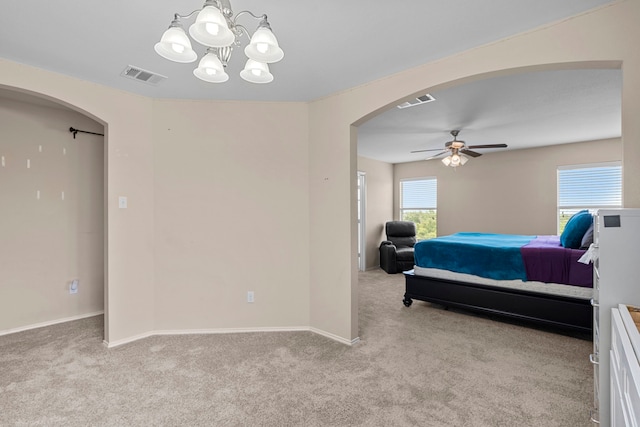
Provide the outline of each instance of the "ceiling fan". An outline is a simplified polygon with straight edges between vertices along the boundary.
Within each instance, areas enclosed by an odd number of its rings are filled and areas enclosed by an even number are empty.
[[[490,144],[482,145],[466,146],[465,142],[457,139],[460,130],[453,130],[450,132],[454,139],[445,143],[445,147],[444,150],[437,154],[426,159],[427,160],[433,159],[442,155],[443,154],[450,154],[441,161],[447,166],[456,167],[464,164],[468,161],[469,157],[480,157],[482,154],[471,150],[473,149],[494,148],[506,148],[508,144]],[[414,153],[432,151],[437,151],[441,149],[427,149],[423,150],[410,151]]]

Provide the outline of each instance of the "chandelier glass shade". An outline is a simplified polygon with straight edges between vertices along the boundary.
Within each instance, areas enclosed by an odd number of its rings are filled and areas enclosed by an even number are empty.
[[[246,46],[244,51],[247,57],[259,62],[268,63],[272,63],[280,61],[284,56],[284,52],[279,46],[274,34],[268,27],[259,27],[253,35],[249,44]]]
[[[219,9],[213,6],[205,6],[199,13],[195,21],[189,28],[189,33],[193,39],[202,45],[212,47],[223,47],[231,45],[235,41],[235,37],[233,33],[230,29],[224,17]]]
[[[245,68],[240,72],[240,76],[247,81],[255,83],[267,83],[271,82],[274,78],[270,72],[267,64],[248,59],[245,65]]]
[[[163,35],[160,42],[155,45],[155,51],[163,57],[172,61],[182,63],[189,63],[195,61],[197,58],[197,54],[193,50],[189,39],[182,28],[177,26],[175,27],[170,27]]]
[[[225,70],[234,47],[240,46],[242,36],[246,35],[250,43],[245,47],[244,52],[248,59],[240,75],[244,80],[254,83],[270,83],[274,78],[269,69],[268,64],[280,61],[284,57],[284,53],[272,31],[266,15],[258,16],[246,10],[233,15],[229,0],[206,0],[202,9],[194,11],[187,15],[174,14],[174,18],[170,25],[154,48],[159,55],[174,62],[189,63],[197,61],[197,54],[193,49],[190,40],[181,23],[181,19],[188,19],[197,13],[196,19],[189,28],[188,33],[192,39],[207,49],[193,73],[197,78],[210,83],[225,83],[229,77]],[[245,14],[261,21],[252,36],[245,27],[237,23],[238,18]]]
[[[201,59],[198,66],[193,72],[196,77],[204,81],[214,83],[221,83],[225,82],[229,79],[229,75],[226,72],[222,63],[215,52],[208,50],[206,54]]]

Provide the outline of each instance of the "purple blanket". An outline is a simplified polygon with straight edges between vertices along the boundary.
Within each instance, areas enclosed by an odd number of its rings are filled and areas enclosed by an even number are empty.
[[[585,250],[563,248],[560,243],[560,236],[549,236],[538,236],[520,249],[525,267],[527,280],[544,282],[559,283],[592,288],[593,278],[592,264],[583,264],[576,261],[585,253]]]

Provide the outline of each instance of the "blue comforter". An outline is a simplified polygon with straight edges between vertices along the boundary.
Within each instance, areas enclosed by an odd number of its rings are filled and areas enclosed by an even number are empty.
[[[525,268],[520,249],[536,238],[536,236],[478,233],[458,233],[419,242],[414,246],[415,265],[425,268],[434,268],[447,270],[500,280],[511,280],[515,279],[526,281],[527,277]]]

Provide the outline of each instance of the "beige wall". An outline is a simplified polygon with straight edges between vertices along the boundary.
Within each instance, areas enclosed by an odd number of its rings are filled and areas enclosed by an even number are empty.
[[[396,164],[394,168],[394,188],[398,188],[400,179],[428,176],[436,176],[438,180],[438,235],[444,235],[463,231],[542,235],[557,234],[557,170],[559,166],[622,160],[622,144],[620,139],[609,140],[566,144],[557,146],[489,153],[470,161],[464,166],[455,169],[445,166],[438,160]],[[394,215],[399,216],[399,199],[397,191],[394,195]]]
[[[351,201],[355,199],[356,162],[355,157],[356,133],[351,129],[373,115],[417,94],[485,77],[535,70],[581,67],[623,67],[622,123],[624,199],[627,207],[640,207],[640,170],[634,166],[640,162],[640,100],[637,95],[640,91],[640,51],[633,40],[640,38],[640,2],[628,0],[616,3],[564,21],[420,66],[315,102],[310,105],[311,147],[311,203],[312,221],[311,246],[313,254],[311,260],[311,322],[325,330],[354,339],[358,336],[357,300],[354,296],[357,280],[357,266],[354,254],[357,248],[356,217]],[[328,301],[336,301],[329,314],[325,308]],[[339,233],[326,234],[321,230],[335,230]],[[347,253],[334,248],[351,247]],[[323,269],[323,265],[331,265],[332,269]]]
[[[154,109],[155,259],[156,330],[282,327],[309,327],[309,231],[307,106],[301,103],[270,103],[179,101],[156,101]],[[255,291],[255,303],[247,304],[247,291]]]
[[[380,261],[378,249],[381,241],[385,239],[384,224],[393,219],[393,207],[392,203],[394,190],[393,179],[393,175],[394,165],[362,157],[358,157],[358,171],[365,172],[366,176],[365,244],[365,255],[366,269],[372,269],[380,266]]]
[[[357,304],[356,145],[357,132],[355,126],[371,115],[417,93],[487,76],[536,69],[582,66],[623,66],[622,130],[625,204],[629,207],[640,207],[640,171],[636,166],[640,161],[640,97],[640,52],[635,41],[640,38],[640,1],[624,0],[590,13],[479,48],[433,62],[308,104],[307,153],[297,153],[307,158],[308,196],[308,245],[299,247],[301,255],[294,260],[309,258],[309,272],[299,284],[301,296],[308,292],[309,326],[348,342],[358,338]],[[182,299],[173,304],[163,298],[181,293],[203,295],[209,272],[200,271],[200,283],[170,283],[175,289],[157,290],[156,282],[169,286],[156,276],[156,263],[160,260],[171,262],[171,249],[164,253],[166,242],[156,243],[155,238],[166,239],[167,235],[156,236],[155,219],[172,224],[154,205],[155,191],[161,198],[160,205],[170,205],[170,197],[176,190],[159,188],[164,182],[153,169],[170,170],[168,155],[177,148],[167,146],[168,139],[153,140],[163,123],[154,119],[155,105],[160,115],[167,107],[160,102],[0,59],[0,86],[32,92],[56,99],[105,125],[107,149],[107,320],[105,337],[110,343],[130,339],[156,329],[156,304],[167,304],[177,312],[167,315],[174,319],[184,316],[188,319],[176,326],[159,319],[162,327],[190,327],[194,321]],[[227,324],[275,324],[282,320],[303,317],[291,299],[278,292],[278,309],[288,313],[275,318],[256,309],[264,318],[252,320],[243,298],[224,312]],[[237,148],[230,146],[220,155],[230,161],[249,155],[244,149],[255,142],[253,134],[242,131],[236,142]],[[286,150],[296,145],[289,139],[268,155],[290,157]],[[301,237],[284,234],[278,247],[301,245]],[[277,125],[296,128],[287,138],[294,138],[301,126],[296,116]],[[234,294],[244,294],[248,285],[239,280],[228,284]],[[189,231],[212,227],[204,218],[196,218]],[[129,210],[117,209],[117,199],[119,195],[129,196]],[[211,131],[231,132],[242,117]],[[275,181],[283,181],[288,171],[272,170]],[[261,286],[279,288],[271,276]],[[286,202],[302,200],[296,189]],[[251,216],[240,212],[238,221],[250,222]],[[186,204],[197,205],[198,196],[193,194]],[[215,327],[214,319],[207,314],[204,320]],[[203,167],[198,161],[195,171],[203,174]],[[266,261],[259,261],[257,266],[266,266]],[[245,168],[251,161],[240,163]],[[278,115],[283,111],[274,106]],[[282,259],[280,266],[289,265]],[[187,165],[178,170],[190,170]],[[163,230],[168,235],[175,230]],[[296,170],[295,176],[305,175]]]
[[[104,150],[103,137],[79,133],[76,140],[68,130],[70,126],[102,134],[103,126],[76,112],[0,98],[0,156],[4,157],[4,166],[0,164],[0,289],[0,333],[29,325],[78,317],[102,312],[104,305],[103,224],[103,172]],[[69,285],[73,279],[79,279],[79,293],[69,294]]]
[[[105,250],[106,266],[105,301],[105,341],[115,342],[137,336],[153,329],[153,303],[154,299],[153,276],[153,158],[151,133],[152,101],[146,98],[115,90],[69,77],[0,59],[0,87],[30,93],[56,101],[97,121],[105,126],[106,162],[106,226],[107,230]],[[128,196],[129,209],[118,209],[118,196]]]
[[[148,99],[0,59],[0,86],[44,96],[97,119],[105,125],[107,196],[107,269],[105,342],[116,345],[159,331],[290,328],[309,327],[309,285],[308,113],[306,103],[195,102]],[[118,196],[128,196],[128,209],[118,209]],[[255,303],[247,304],[246,297],[248,290],[255,291]]]

